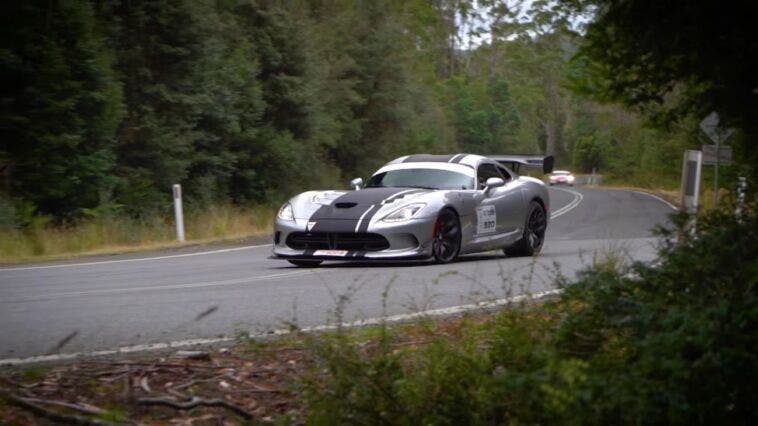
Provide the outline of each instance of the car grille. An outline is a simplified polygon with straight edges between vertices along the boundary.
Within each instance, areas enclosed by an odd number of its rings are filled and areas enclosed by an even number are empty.
[[[315,232],[310,233],[306,232],[293,232],[286,238],[286,243],[290,248],[298,250],[305,250],[310,249],[323,250],[327,249],[342,250],[380,251],[389,248],[389,243],[385,237],[381,235],[373,233],[337,233]]]

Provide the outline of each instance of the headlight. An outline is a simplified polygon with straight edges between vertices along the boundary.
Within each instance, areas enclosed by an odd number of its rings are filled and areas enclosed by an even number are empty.
[[[573,182],[575,179],[576,178],[572,175],[569,175],[567,179],[569,182]]]
[[[280,208],[277,217],[283,220],[292,221],[294,220],[294,216],[292,207],[291,203],[287,202]]]
[[[413,203],[400,208],[385,216],[382,220],[386,222],[395,222],[408,220],[415,216],[426,204],[422,203]]]

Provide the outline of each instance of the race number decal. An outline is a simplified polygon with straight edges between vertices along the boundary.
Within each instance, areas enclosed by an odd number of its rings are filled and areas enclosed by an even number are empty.
[[[494,205],[488,205],[476,208],[477,216],[477,234],[485,234],[495,232],[496,228],[496,211]]]

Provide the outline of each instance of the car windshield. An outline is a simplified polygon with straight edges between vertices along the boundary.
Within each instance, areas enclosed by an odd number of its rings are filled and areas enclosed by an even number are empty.
[[[377,174],[371,177],[366,186],[367,187],[403,187],[416,188],[439,189],[474,189],[474,178],[464,174],[447,170],[418,168],[416,169],[407,169],[391,170]]]

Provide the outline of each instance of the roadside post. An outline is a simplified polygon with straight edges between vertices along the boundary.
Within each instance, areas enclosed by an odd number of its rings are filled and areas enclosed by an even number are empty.
[[[735,211],[735,215],[737,220],[741,222],[742,218],[742,213],[744,209],[744,204],[746,195],[747,187],[747,181],[746,177],[738,177],[737,190],[737,197]]]
[[[731,147],[722,147],[721,144],[733,133],[734,129],[722,127],[720,122],[720,118],[717,112],[713,111],[699,123],[701,129],[716,145],[702,145],[703,158],[702,164],[715,166],[714,171],[714,205],[718,204],[718,189],[719,167],[721,164],[728,165],[731,161]]]
[[[172,189],[173,189],[174,208],[177,239],[180,243],[185,241],[185,234],[183,218],[182,196],[181,185],[179,184],[174,184]]]
[[[699,189],[701,177],[702,159],[703,156],[701,151],[691,150],[686,150],[684,154],[681,185],[681,205],[683,210],[687,213],[692,216],[691,230],[694,234],[696,223],[696,215],[699,203]]]

